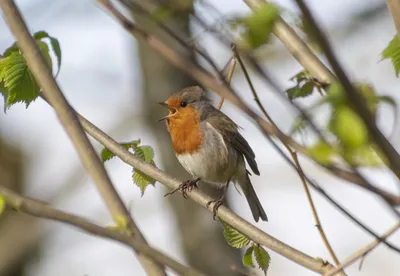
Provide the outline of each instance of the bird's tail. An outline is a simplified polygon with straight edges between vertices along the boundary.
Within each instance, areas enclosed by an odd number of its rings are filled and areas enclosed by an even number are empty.
[[[268,221],[268,219],[259,199],[258,198],[250,180],[248,173],[246,171],[245,176],[245,181],[239,181],[239,183],[246,198],[254,218],[257,223],[259,219],[260,218],[264,221]]]

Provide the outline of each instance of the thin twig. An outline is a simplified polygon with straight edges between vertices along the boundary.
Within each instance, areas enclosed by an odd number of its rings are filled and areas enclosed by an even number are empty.
[[[330,244],[324,231],[321,223],[314,203],[312,197],[305,179],[305,175],[300,165],[296,152],[292,150],[288,144],[284,143],[283,144],[288,151],[292,158],[295,164],[297,171],[302,183],[310,206],[315,220],[316,226],[325,245],[333,260],[336,265],[340,265],[340,263]],[[236,45],[232,45],[232,50],[241,67],[254,98],[258,106],[264,115],[268,120],[271,124],[278,128],[277,124],[274,121],[270,116],[264,107],[260,100],[253,84],[246,68],[235,46]]]
[[[336,265],[340,265],[340,262],[337,257],[330,243],[329,242],[321,223],[319,217],[313,200],[309,189],[304,176],[304,173],[298,159],[297,153],[293,151],[290,149],[289,153],[290,151],[291,156],[295,163],[297,168],[298,168],[298,173],[300,177],[302,183],[310,206],[311,207],[314,218],[316,225],[315,225],[317,228],[320,234],[321,238],[333,260],[335,264]]]
[[[345,90],[348,100],[365,124],[369,132],[371,138],[387,158],[389,162],[389,167],[394,174],[400,179],[400,155],[392,145],[381,132],[377,126],[374,118],[368,107],[366,102],[352,84],[339,63],[334,53],[332,48],[327,39],[320,29],[312,14],[303,0],[296,0],[297,3],[303,14],[308,21],[315,34],[315,36],[320,46],[323,50],[335,74]]]
[[[271,135],[276,137],[284,143],[288,144],[292,148],[298,152],[303,153],[307,152],[304,147],[263,119],[250,109],[237,95],[233,90],[220,83],[210,74],[189,60],[183,59],[179,54],[175,52],[158,39],[139,28],[120,13],[106,0],[93,0],[96,1],[115,17],[126,30],[135,37],[143,40],[158,53],[169,60],[175,66],[203,85],[211,89],[220,96],[225,98],[253,119],[259,126],[266,137]],[[393,205],[400,205],[400,197],[399,197],[377,187],[367,184],[359,175],[344,169],[334,166],[322,166],[334,175],[379,195],[389,202]]]
[[[42,89],[44,94],[54,108],[59,119],[74,145],[85,168],[92,176],[103,199],[107,205],[113,218],[117,222],[122,216],[127,222],[127,226],[134,238],[141,242],[146,242],[115,189],[112,184],[106,171],[98,156],[81,126],[74,111],[65,98],[60,88],[54,78],[36,43],[30,34],[18,8],[12,0],[5,0],[0,2],[4,17],[10,29],[16,38],[18,47],[22,52],[29,68]],[[147,258],[139,254],[138,258],[148,273],[154,275],[166,275],[164,269]]]
[[[384,233],[385,234],[381,236],[379,240],[376,240],[365,247],[361,249],[354,253],[342,262],[343,263],[332,270],[328,271],[323,275],[325,276],[332,276],[339,272],[341,270],[347,267],[352,264],[360,258],[364,256],[370,252],[382,242],[382,240],[385,240],[396,231],[400,228],[400,222],[398,222]]]
[[[128,235],[122,232],[94,224],[85,218],[61,211],[51,207],[44,202],[19,195],[6,187],[0,185],[0,194],[5,200],[8,205],[16,210],[36,217],[49,219],[70,225],[78,228],[91,234],[120,242],[131,247],[141,253],[156,261],[157,263],[168,266],[176,272],[182,275],[195,275],[199,276],[204,274],[194,269],[181,264],[165,254],[152,248],[146,244],[136,240],[134,240]]]
[[[229,71],[227,77],[227,84],[230,85],[233,74],[235,69],[236,63],[236,59],[233,57],[232,57],[230,62]],[[218,105],[218,110],[220,110],[221,109],[224,102],[224,97],[222,96]]]

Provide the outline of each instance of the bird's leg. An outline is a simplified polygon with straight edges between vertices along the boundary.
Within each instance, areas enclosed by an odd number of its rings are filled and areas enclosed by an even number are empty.
[[[200,177],[193,179],[182,182],[182,184],[180,184],[178,188],[164,195],[164,197],[171,195],[178,191],[181,191],[185,199],[186,197],[187,199],[186,192],[189,191],[189,192],[195,187],[197,187],[197,183],[200,181]]]
[[[213,219],[215,220],[218,209],[224,203],[227,193],[228,188],[230,181],[230,179],[229,179],[226,184],[223,188],[222,196],[217,200],[212,200],[208,202],[206,206],[207,208],[209,207],[211,203],[215,203],[213,207]]]

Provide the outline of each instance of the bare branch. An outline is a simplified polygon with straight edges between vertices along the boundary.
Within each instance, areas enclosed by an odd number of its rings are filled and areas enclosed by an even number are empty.
[[[18,46],[22,52],[29,68],[32,72],[36,80],[42,89],[44,94],[54,108],[59,119],[74,145],[84,166],[94,179],[98,189],[115,220],[119,217],[125,218],[128,223],[128,227],[131,231],[133,236],[141,242],[146,242],[113,186],[100,160],[84,132],[74,111],[65,98],[61,90],[53,77],[51,72],[38,47],[34,40],[31,36],[23,19],[14,1],[10,0],[0,1],[0,4],[6,21],[10,29],[16,38]],[[146,258],[139,255],[138,257],[148,273],[154,275],[166,275],[163,269]]]
[[[205,274],[181,264],[163,253],[154,249],[142,242],[133,239],[128,235],[118,231],[107,228],[91,223],[85,218],[54,209],[43,202],[18,195],[18,194],[0,185],[0,194],[11,207],[18,211],[37,217],[49,219],[71,225],[94,235],[106,238],[120,242],[131,247],[137,251],[149,257],[153,260],[160,264],[165,265],[171,268],[175,271],[183,275],[195,275],[200,276]]]
[[[371,137],[380,149],[388,159],[389,163],[389,167],[396,176],[400,179],[400,155],[393,146],[380,131],[375,122],[374,118],[367,105],[358,91],[354,87],[340,65],[327,39],[320,29],[307,6],[303,0],[296,0],[297,4],[312,27],[318,42],[323,50],[335,74],[345,90],[350,103],[358,113],[368,129]]]
[[[396,231],[400,228],[400,222],[398,222],[392,227],[383,235],[377,240],[369,244],[365,247],[359,250],[343,261],[341,265],[338,266],[334,269],[325,273],[324,276],[331,276],[336,275],[339,271],[352,264],[357,260],[367,254],[380,244],[383,240],[385,240]]]
[[[390,11],[392,15],[393,19],[397,32],[398,37],[400,38],[400,1],[398,0],[387,0],[387,4]]]

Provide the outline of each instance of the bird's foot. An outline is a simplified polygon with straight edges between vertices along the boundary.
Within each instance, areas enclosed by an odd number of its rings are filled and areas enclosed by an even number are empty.
[[[197,188],[197,184],[200,180],[200,178],[196,178],[196,179],[187,180],[183,182],[179,186],[178,188],[164,195],[164,197],[171,195],[178,191],[182,192],[184,198],[185,198],[186,200],[187,196],[186,192],[189,191],[189,192],[193,190],[193,188]]]
[[[208,202],[206,205],[207,209],[212,203],[214,203],[213,210],[213,220],[216,220],[216,217],[218,209],[221,205],[223,205],[225,198],[225,196],[222,196],[220,199],[216,200],[215,199]]]

